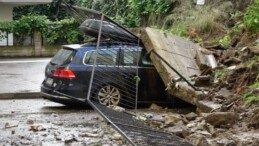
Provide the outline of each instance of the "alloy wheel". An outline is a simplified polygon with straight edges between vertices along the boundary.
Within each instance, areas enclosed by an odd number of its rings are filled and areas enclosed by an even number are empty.
[[[104,105],[109,106],[114,105],[118,105],[119,102],[121,97],[119,89],[113,86],[109,85],[102,87],[98,92],[98,94],[97,94],[99,102]]]

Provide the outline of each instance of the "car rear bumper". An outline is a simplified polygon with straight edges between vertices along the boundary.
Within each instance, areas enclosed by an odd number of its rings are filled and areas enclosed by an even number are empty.
[[[54,90],[47,87],[44,87],[42,84],[41,89],[41,90],[40,94],[42,98],[47,99],[51,101],[58,102],[56,103],[61,103],[67,105],[82,104],[86,104],[86,99],[78,98],[73,97],[62,93]]]

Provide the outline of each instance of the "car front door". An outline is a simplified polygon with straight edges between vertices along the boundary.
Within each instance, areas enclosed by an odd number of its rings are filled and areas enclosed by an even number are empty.
[[[139,88],[139,92],[140,100],[142,100],[142,102],[153,102],[162,101],[166,100],[167,94],[167,93],[165,90],[165,86],[162,80],[152,62],[149,56],[144,48],[141,51],[139,62],[139,76],[141,80],[140,79]]]

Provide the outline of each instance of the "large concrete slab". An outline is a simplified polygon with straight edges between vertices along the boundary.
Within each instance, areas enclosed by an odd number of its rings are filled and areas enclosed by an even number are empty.
[[[146,28],[141,30],[141,38],[148,52],[153,49],[161,56],[174,68],[186,79],[192,84],[191,77],[194,76],[200,76],[201,72],[195,60],[196,52],[200,47],[200,46],[190,41],[184,39],[180,37],[169,34],[164,33],[159,30],[154,29],[150,28]],[[165,85],[170,85],[171,87],[169,93],[180,98],[185,101],[192,104],[197,105],[197,101],[198,101],[202,92],[195,90],[184,81],[180,79],[179,81],[180,76],[175,72],[167,65],[156,55],[151,51],[150,57],[153,62]]]

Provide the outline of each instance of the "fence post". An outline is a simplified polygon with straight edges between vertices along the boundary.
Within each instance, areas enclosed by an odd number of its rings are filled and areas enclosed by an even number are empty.
[[[42,44],[42,40],[41,33],[36,31],[35,31],[33,35],[34,45],[34,56],[40,56],[41,54]]]

